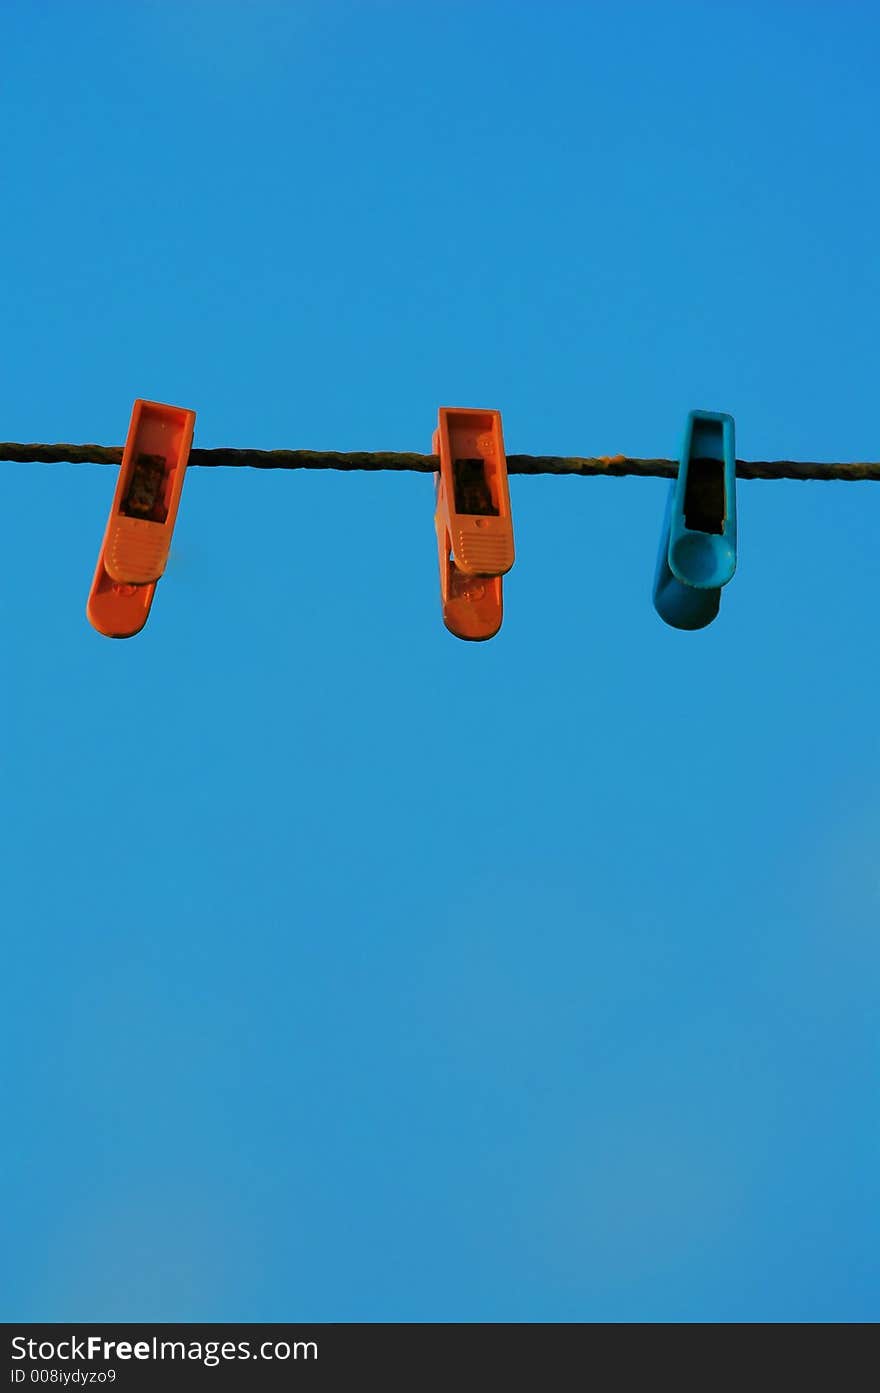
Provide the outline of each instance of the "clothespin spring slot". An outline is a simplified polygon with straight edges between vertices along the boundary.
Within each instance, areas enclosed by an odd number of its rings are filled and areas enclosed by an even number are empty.
[[[725,518],[727,514],[724,460],[702,457],[691,460],[688,470],[684,501],[684,519],[687,530],[723,536]]]
[[[498,488],[497,477],[493,478],[494,471],[490,462],[481,458],[455,458],[453,464],[454,493],[456,513],[471,516],[487,516],[498,517],[500,513],[497,497]]]
[[[142,452],[137,455],[130,483],[121,506],[121,511],[125,516],[163,523],[167,520],[169,490],[174,471],[172,467],[169,471],[167,459],[161,455]]]

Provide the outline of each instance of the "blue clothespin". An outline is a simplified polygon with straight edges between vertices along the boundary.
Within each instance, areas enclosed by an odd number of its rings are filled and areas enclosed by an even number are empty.
[[[736,566],[736,463],[734,418],[727,414],[693,410],[688,416],[681,453],[679,471],[669,493],[654,584],[653,601],[658,614],[669,626],[692,631],[706,626],[718,615],[721,588],[731,580]]]

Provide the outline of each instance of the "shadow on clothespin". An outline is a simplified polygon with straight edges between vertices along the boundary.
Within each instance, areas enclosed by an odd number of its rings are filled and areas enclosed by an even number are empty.
[[[731,580],[736,567],[737,532],[736,509],[736,463],[734,419],[731,415],[696,410],[688,414],[678,474],[669,491],[654,585],[653,602],[658,613],[668,625],[690,631],[707,626],[719,613],[721,588]]]
[[[165,570],[193,436],[195,411],[137,399],[134,406],[113,501],[87,605],[87,618],[97,631],[109,637],[122,638],[137,634],[147,621],[156,585]]]
[[[443,621],[449,631],[461,639],[479,641],[493,637],[500,629],[503,616],[502,577],[514,564],[514,546],[508,481],[500,412],[493,410],[439,408],[438,426],[433,436],[432,451],[440,460],[440,472],[436,476],[435,525],[438,543]]]

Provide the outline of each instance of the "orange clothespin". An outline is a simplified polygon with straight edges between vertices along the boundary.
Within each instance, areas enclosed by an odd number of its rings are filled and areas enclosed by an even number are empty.
[[[165,570],[196,419],[193,411],[138,399],[134,406],[110,514],[87,606],[87,618],[98,631],[110,637],[128,637],[138,632],[146,623],[157,582]]]
[[[515,563],[511,510],[500,411],[491,410],[440,408],[438,426],[433,437],[432,450],[440,459],[440,472],[436,476],[435,526],[438,540],[443,623],[458,638],[477,641],[492,638],[501,627],[503,614],[502,577]]]

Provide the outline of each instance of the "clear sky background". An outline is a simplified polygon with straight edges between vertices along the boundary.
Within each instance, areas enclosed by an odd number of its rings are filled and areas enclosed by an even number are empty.
[[[7,1320],[869,1320],[880,1316],[878,1052],[880,485],[740,483],[740,566],[710,630],[682,635],[659,621],[649,598],[667,484],[660,480],[512,479],[517,554],[500,637],[485,646],[456,642],[441,624],[430,477],[192,470],[186,481],[172,558],[143,635],[114,643],[89,629],[83,610],[116,478],[112,468],[4,464],[2,627],[4,1211],[2,1312]],[[878,10],[866,3],[195,3],[189,0],[72,5],[3,0],[1,438],[121,443],[137,395],[196,409],[196,445],[429,450],[438,404],[500,407],[510,453],[673,455],[692,407],[733,412],[741,458],[878,459]]]

